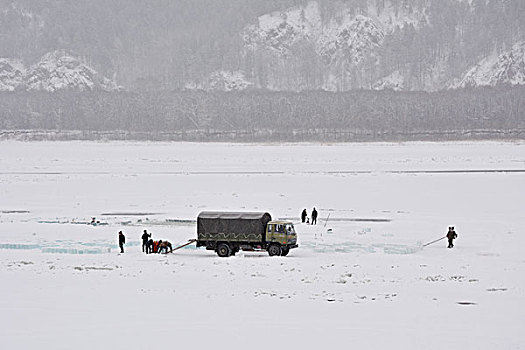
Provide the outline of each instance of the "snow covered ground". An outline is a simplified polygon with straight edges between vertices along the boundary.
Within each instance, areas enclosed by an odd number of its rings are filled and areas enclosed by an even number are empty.
[[[525,220],[523,200],[525,192],[525,142],[491,142],[372,144],[235,144],[51,142],[22,143],[0,142],[0,342],[2,349],[142,349],[165,346],[173,348],[268,348],[445,349],[525,349]],[[138,241],[144,228],[153,233],[153,238],[182,243],[197,235],[193,221],[202,210],[269,211],[274,218],[288,218],[297,222],[303,207],[310,211],[315,205],[321,217],[317,226],[296,224],[300,246],[285,257],[270,257],[264,253],[241,253],[234,257],[220,259],[212,252],[190,246],[171,255],[143,255]],[[454,225],[459,236],[454,249],[447,249],[445,240],[423,248],[423,244],[444,236],[448,226]],[[122,229],[127,238],[126,253],[117,255],[117,232]],[[96,226],[87,225],[92,216],[102,223]]]

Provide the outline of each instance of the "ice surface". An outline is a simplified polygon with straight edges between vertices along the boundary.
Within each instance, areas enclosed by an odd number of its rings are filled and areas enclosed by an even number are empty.
[[[352,347],[367,349],[469,349],[520,348],[525,344],[523,310],[525,306],[525,282],[523,194],[525,186],[525,144],[521,142],[402,143],[398,144],[301,144],[285,145],[240,144],[51,142],[33,143],[2,142],[0,146],[0,313],[0,342],[5,349],[68,349],[119,348],[150,348],[152,339],[176,339],[176,347],[207,348],[267,348],[270,341],[253,342],[254,329],[273,335],[270,343],[289,348]],[[167,255],[142,254],[140,236],[145,228],[157,239],[169,240],[175,246],[196,237],[195,218],[203,210],[269,211],[274,217],[294,220],[300,245],[286,257],[270,258],[266,252],[242,252],[223,260],[210,251],[192,246]],[[444,236],[447,226],[454,225],[459,235],[454,249],[446,249],[446,239],[423,248],[421,242],[430,242]],[[319,211],[318,226],[298,223],[303,207],[310,213],[314,205]],[[117,234],[121,229],[126,236],[125,254],[118,254]],[[88,225],[93,216],[105,224]],[[216,341],[227,337],[227,344]]]
[[[85,243],[79,242],[58,240],[53,242],[42,242],[38,244],[16,243],[6,243],[0,244],[0,249],[21,250],[28,250],[37,249],[44,253],[76,254],[101,254],[110,253],[114,249],[118,248],[118,244],[110,244],[105,242],[99,243],[89,242]],[[126,243],[125,247],[133,247],[141,245],[141,243],[136,241]]]

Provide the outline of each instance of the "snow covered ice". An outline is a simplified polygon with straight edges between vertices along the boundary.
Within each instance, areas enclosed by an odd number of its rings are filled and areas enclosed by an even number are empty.
[[[124,349],[146,349],[158,346],[182,348],[276,348],[439,349],[519,349],[525,347],[525,277],[523,196],[525,192],[525,142],[491,142],[340,144],[239,144],[59,142],[24,143],[0,142],[0,264],[1,294],[0,343],[4,349]],[[286,257],[270,257],[265,252],[241,252],[234,257],[220,258],[212,252],[190,246],[168,255],[142,254],[139,238],[145,228],[157,239],[166,239],[177,245],[196,237],[195,218],[203,210],[268,211],[275,217],[295,221],[300,245]],[[446,239],[423,248],[424,244],[444,236],[451,224],[459,234],[454,249],[446,249]],[[302,208],[310,214],[314,205],[319,211],[318,226],[299,224]],[[117,234],[121,229],[126,236],[125,254],[118,254]],[[92,216],[101,224],[89,225]]]

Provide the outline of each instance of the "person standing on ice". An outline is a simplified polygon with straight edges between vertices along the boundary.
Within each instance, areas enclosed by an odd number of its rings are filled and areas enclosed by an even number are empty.
[[[314,206],[311,216],[312,219],[311,224],[313,225],[317,223],[317,219],[318,213],[315,207]]]
[[[144,232],[141,237],[142,239],[142,251],[147,253],[147,245],[148,241],[151,236],[151,232],[149,235],[147,232],[147,230],[144,230]]]
[[[119,230],[119,241],[120,253],[124,253],[125,236],[124,235],[121,230],[120,232]]]
[[[303,210],[301,214],[301,219],[302,223],[305,223],[307,215],[307,213],[306,209],[303,209]]]
[[[454,227],[449,227],[449,228],[448,232],[446,236],[448,240],[448,248],[453,248],[454,246],[453,241],[456,237],[457,239],[457,235],[454,229]]]

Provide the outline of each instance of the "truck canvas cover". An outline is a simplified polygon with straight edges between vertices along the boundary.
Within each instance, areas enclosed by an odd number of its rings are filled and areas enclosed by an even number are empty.
[[[218,240],[231,241],[262,242],[265,238],[265,232],[267,223],[271,220],[271,214],[263,212],[216,212],[206,211],[200,213],[197,218],[197,228],[198,240],[204,241],[209,240],[220,241]]]

